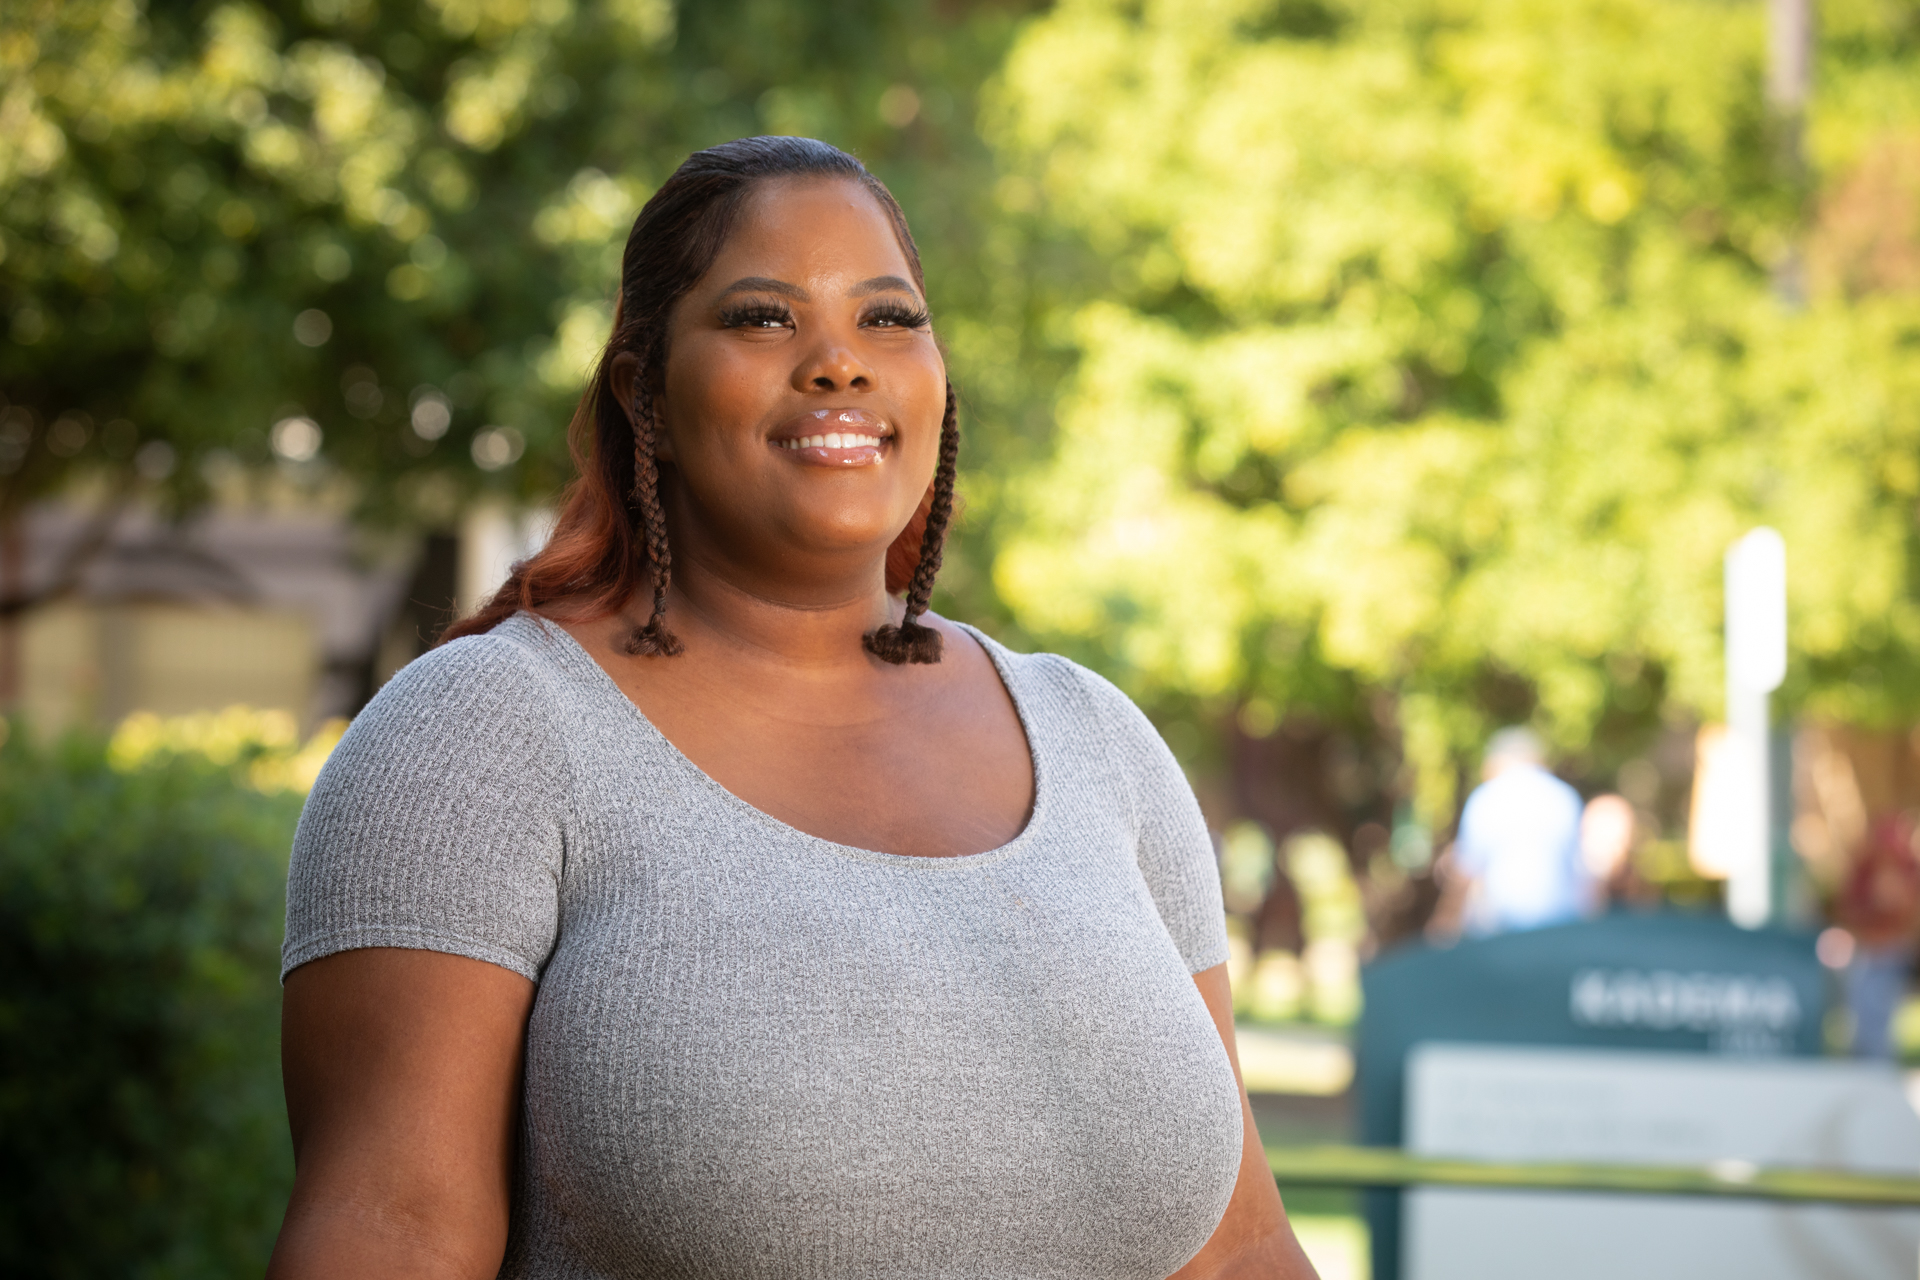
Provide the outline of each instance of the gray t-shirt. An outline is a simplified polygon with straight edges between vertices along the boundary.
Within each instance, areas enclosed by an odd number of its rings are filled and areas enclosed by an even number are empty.
[[[1229,1060],[1190,975],[1226,959],[1220,890],[1209,841],[1188,783],[1148,720],[1111,684],[1056,655],[1018,655],[981,636],[1017,707],[1033,756],[1037,794],[1028,827],[1008,845],[976,855],[926,859],[864,851],[801,833],[728,793],[671,745],[564,631],[523,613],[484,635],[456,640],[409,665],[358,716],[310,795],[292,854],[284,970],[341,950],[378,946],[428,949],[493,962],[539,983],[528,1031],[522,1132],[504,1277],[948,1277],[1160,1280],[1200,1249],[1224,1213],[1241,1160],[1241,1113]]]

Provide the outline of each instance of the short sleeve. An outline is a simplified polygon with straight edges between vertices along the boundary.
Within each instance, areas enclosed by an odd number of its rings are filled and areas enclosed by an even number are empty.
[[[282,973],[329,954],[374,946],[430,950],[488,961],[537,981],[556,939],[568,796],[564,745],[552,728],[552,698],[529,652],[509,639],[489,635],[461,639],[422,657],[395,676],[357,717],[323,769],[303,811],[292,850]]]
[[[1192,974],[1226,962],[1228,947],[1222,891],[1215,849],[1193,791],[1178,763],[1154,726],[1123,692],[1098,675],[1077,666],[1073,668],[1087,688],[1105,732],[1118,775],[1126,781],[1136,827],[1138,865],[1163,922]]]

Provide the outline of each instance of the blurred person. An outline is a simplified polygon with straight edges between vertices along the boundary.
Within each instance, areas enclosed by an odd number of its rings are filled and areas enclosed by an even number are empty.
[[[1630,857],[1635,841],[1637,818],[1631,803],[1618,794],[1607,793],[1593,798],[1584,805],[1580,825],[1580,843],[1582,864],[1593,884],[1604,885],[1618,873]]]
[[[1517,727],[1502,730],[1491,738],[1483,763],[1483,782],[1468,798],[1443,874],[1446,885],[1431,931],[1438,938],[1458,933],[1484,936],[1563,923],[1581,918],[1594,907],[1594,882],[1582,859],[1581,837],[1583,806],[1577,791],[1545,769],[1545,747],[1531,730]]]
[[[269,1274],[275,1277],[1168,1276],[1311,1277],[1270,1176],[1236,1065],[1219,880],[1201,813],[1178,765],[1144,716],[1110,684],[1062,658],[1020,654],[925,611],[951,509],[957,441],[955,397],[929,322],[921,268],[898,204],[854,158],[811,139],[760,137],[696,153],[646,203],[627,242],[613,332],[574,422],[578,477],[553,535],[449,641],[397,674],[354,723],[311,794],[293,850],[285,957],[284,1065],[298,1176]]]
[[[1657,901],[1657,891],[1640,873],[1633,858],[1640,840],[1640,817],[1633,804],[1620,794],[1606,793],[1589,800],[1583,810],[1580,827],[1581,861],[1590,882],[1593,908],[1598,912],[1614,905],[1645,906]]]
[[[1835,903],[1835,921],[1851,935],[1854,945],[1844,975],[1846,999],[1853,1023],[1853,1053],[1860,1057],[1883,1059],[1895,1057],[1892,1024],[1904,997],[1915,957],[1916,930],[1920,928],[1920,858],[1916,858],[1916,825],[1913,814],[1885,816],[1874,823],[1859,853],[1847,870]]]

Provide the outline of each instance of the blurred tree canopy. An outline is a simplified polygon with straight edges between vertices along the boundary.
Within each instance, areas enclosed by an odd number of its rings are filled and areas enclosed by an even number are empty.
[[[1032,275],[1010,271],[1030,242],[990,216],[992,158],[973,128],[974,94],[1013,35],[1019,4],[940,7],[927,0],[865,0],[825,7],[744,0],[304,0],[143,3],[138,0],[24,0],[0,10],[0,308],[11,339],[0,351],[0,515],[83,475],[106,476],[186,508],[223,489],[278,483],[350,497],[365,517],[432,526],[480,491],[549,499],[567,473],[563,432],[590,361],[609,328],[620,248],[637,207],[690,150],[761,131],[816,134],[857,152],[896,189],[915,222],[955,366],[981,375],[966,387],[980,435],[1020,416],[1024,368],[1050,357],[1026,336],[1040,308]]]
[[[1389,694],[1429,817],[1449,818],[1457,764],[1478,747],[1493,715],[1532,715],[1568,748],[1613,724],[1719,712],[1721,556],[1733,538],[1758,522],[1778,526],[1789,544],[1794,703],[1860,721],[1920,712],[1920,606],[1915,538],[1920,449],[1920,6],[1853,0],[1826,3],[1804,172],[1783,163],[1788,127],[1764,106],[1765,5],[1697,0],[1067,0],[1022,31],[985,118],[1012,174],[1001,186],[1079,233],[1113,268],[1070,317],[1081,360],[1059,406],[1058,452],[1008,495],[1012,531],[994,569],[1002,599],[1029,633],[1055,644],[1101,643],[1118,654],[1136,690],[1352,716],[1363,699]]]
[[[1785,129],[1763,106],[1764,4],[1710,0],[1069,0],[1057,5],[866,0],[823,6],[744,0],[18,0],[0,16],[0,516],[85,477],[186,508],[214,494],[301,489],[388,523],[443,527],[476,494],[547,500],[565,475],[564,426],[610,314],[618,250],[638,204],[689,150],[750,132],[808,132],[855,150],[896,189],[914,223],[968,422],[964,519],[943,582],[949,608],[1099,664],[1151,703],[1244,714],[1254,728],[1302,710],[1400,739],[1430,818],[1445,819],[1458,766],[1494,720],[1533,717],[1567,747],[1718,711],[1721,552],[1747,526],[1773,523],[1790,545],[1795,706],[1862,722],[1920,712],[1914,508],[1920,486],[1920,8],[1887,0],[1827,0],[1803,169],[1782,164]]]

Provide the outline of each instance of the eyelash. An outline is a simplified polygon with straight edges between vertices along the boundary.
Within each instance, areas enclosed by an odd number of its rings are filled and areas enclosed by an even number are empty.
[[[908,307],[898,303],[884,303],[878,306],[865,317],[866,322],[884,320],[903,328],[916,329],[926,326],[931,320],[927,310],[916,307]]]
[[[791,322],[791,314],[786,308],[762,303],[746,303],[723,309],[720,318],[721,327],[730,329],[763,322],[770,322],[782,325]]]
[[[785,325],[792,323],[792,314],[787,308],[763,303],[750,303],[724,309],[720,316],[721,327],[731,329],[766,323]],[[928,312],[920,308],[912,308],[896,303],[883,303],[867,313],[862,322],[869,324],[880,320],[905,329],[917,329],[925,326],[931,321]]]

